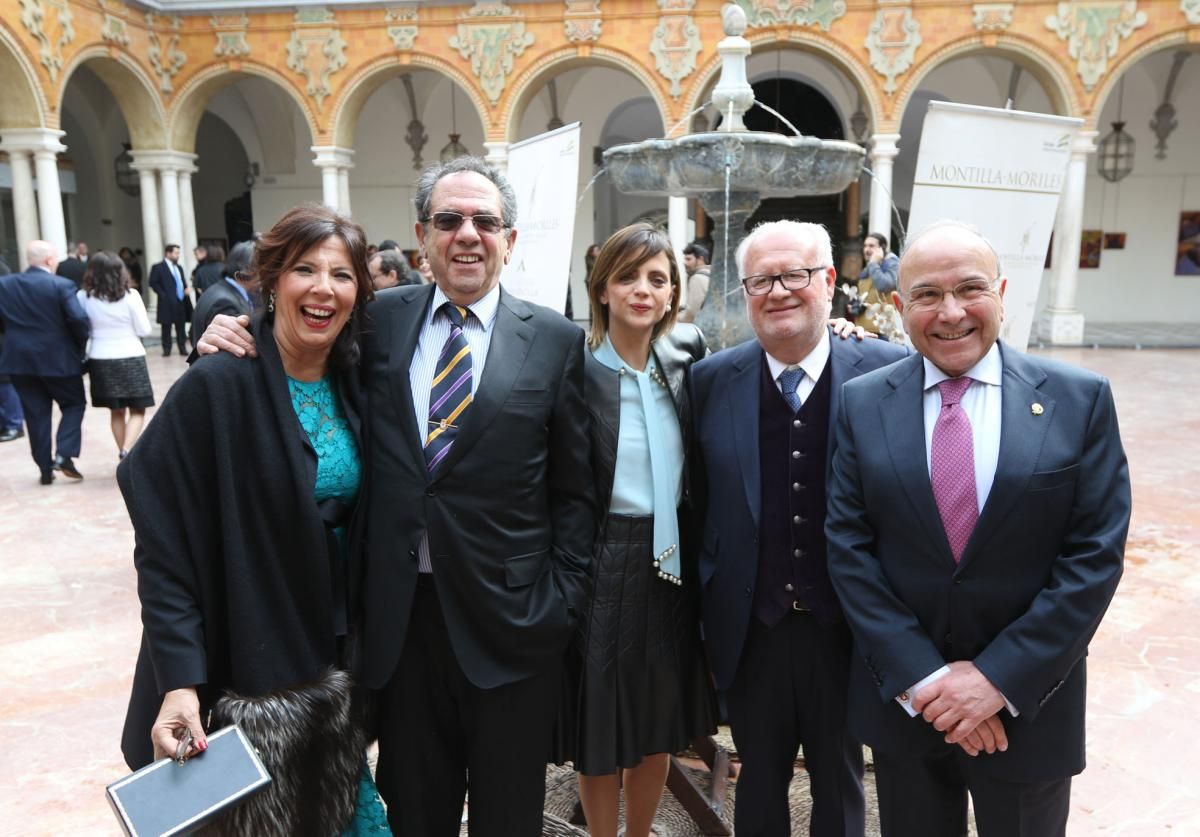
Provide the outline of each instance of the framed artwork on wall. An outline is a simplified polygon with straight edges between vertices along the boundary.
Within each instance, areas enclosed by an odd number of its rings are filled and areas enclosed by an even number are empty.
[[[1080,247],[1079,268],[1099,268],[1102,245],[1102,230],[1083,230]]]
[[[1105,232],[1103,236],[1103,249],[1121,250],[1125,249],[1126,239],[1126,233],[1121,232],[1117,233],[1109,233]]]
[[[1183,211],[1180,215],[1179,234],[1176,254],[1175,269],[1175,276],[1200,276],[1200,211]]]

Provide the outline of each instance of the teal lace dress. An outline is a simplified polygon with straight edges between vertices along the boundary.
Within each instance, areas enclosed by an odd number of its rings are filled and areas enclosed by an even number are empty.
[[[316,453],[318,462],[315,497],[318,503],[329,498],[334,498],[351,505],[356,499],[362,477],[362,464],[357,443],[348,423],[340,400],[328,377],[316,382],[304,382],[288,377],[288,385],[294,410]],[[359,786],[359,796],[354,818],[341,837],[359,837],[363,835],[390,835],[385,810],[365,760]],[[345,533],[339,529],[337,534],[345,555]]]

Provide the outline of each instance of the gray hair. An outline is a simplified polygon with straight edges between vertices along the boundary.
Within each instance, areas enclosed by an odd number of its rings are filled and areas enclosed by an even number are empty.
[[[466,172],[476,173],[486,178],[496,186],[500,194],[502,219],[506,228],[511,229],[515,228],[517,217],[517,202],[515,192],[508,180],[498,169],[479,157],[463,156],[446,163],[435,164],[425,169],[418,179],[416,192],[413,200],[418,219],[422,223],[428,223],[432,212],[431,201],[434,188],[438,181],[449,175]]]
[[[901,253],[900,273],[903,274],[904,257],[921,239],[930,233],[945,229],[957,229],[972,235],[980,240],[988,249],[994,257],[997,269],[997,276],[1003,275],[1001,260],[995,247],[977,227],[969,223],[953,219],[940,219],[929,224],[907,239]],[[899,285],[899,276],[897,281]]]
[[[373,258],[379,258],[380,268],[383,273],[395,273],[402,284],[408,279],[408,262],[401,250],[379,250]]]
[[[256,244],[252,241],[242,241],[232,247],[225,262],[224,275],[238,280],[237,273],[245,273],[249,271],[252,262]]]
[[[739,278],[745,278],[745,261],[747,253],[754,242],[768,234],[779,231],[787,233],[799,242],[816,244],[818,265],[807,265],[803,267],[833,267],[831,238],[823,224],[784,219],[761,223],[750,232],[737,248],[735,257]]]

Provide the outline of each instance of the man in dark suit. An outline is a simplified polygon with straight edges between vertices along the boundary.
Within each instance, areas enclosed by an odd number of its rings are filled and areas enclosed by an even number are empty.
[[[981,837],[1063,835],[1069,810],[1071,776],[1083,770],[1087,647],[1118,585],[1130,512],[1130,483],[1108,382],[1091,372],[1024,354],[998,341],[1006,286],[995,250],[978,232],[961,224],[943,221],[911,240],[901,261],[899,287],[893,298],[919,355],[850,383],[844,388],[827,521],[831,575],[854,634],[857,653],[849,693],[850,728],[873,748],[884,836],[957,837],[965,833],[968,791]]]
[[[58,264],[55,272],[60,276],[70,279],[77,288],[81,288],[89,252],[88,245],[84,242],[70,243],[68,250],[68,257]]]
[[[255,307],[254,299],[258,284],[257,278],[249,272],[254,250],[254,242],[240,242],[232,248],[227,261],[222,263],[224,275],[221,281],[209,287],[201,296],[196,305],[192,323],[192,335],[200,336],[219,313],[231,316],[250,315]]]
[[[718,688],[724,691],[734,740],[742,762],[735,819],[737,835],[790,835],[788,792],[798,748],[802,745],[814,802],[810,831],[814,835],[863,835],[862,747],[847,734],[844,706],[851,638],[827,576],[824,533],[825,485],[843,382],[904,356],[904,350],[878,340],[832,341],[827,325],[836,277],[828,234],[821,225],[782,221],[760,225],[744,240],[736,255],[755,339],[697,363],[692,373],[697,447],[693,460],[697,506],[704,509],[700,561],[705,642]]]
[[[171,354],[171,332],[174,327],[179,351],[181,355],[187,356],[187,341],[186,330],[190,315],[190,302],[187,297],[187,281],[179,264],[180,248],[178,244],[168,244],[165,248],[165,259],[152,266],[148,283],[157,295],[157,321],[161,326],[163,357]]]
[[[369,310],[361,363],[368,394],[365,507],[367,538],[351,577],[351,602],[361,602],[361,680],[378,693],[380,759],[376,778],[395,834],[450,837],[457,836],[469,781],[471,835],[503,837],[541,834],[545,765],[551,744],[565,651],[590,588],[589,567],[595,515],[583,388],[584,333],[560,315],[507,294],[498,283],[517,237],[515,192],[503,175],[480,159],[466,157],[425,170],[417,184],[417,236],[428,256],[435,283],[383,290]],[[198,351],[253,351],[246,332],[220,317],[205,334]]]
[[[73,462],[80,452],[82,420],[86,404],[82,376],[82,360],[89,333],[89,321],[76,297],[77,287],[69,280],[54,274],[57,258],[52,244],[37,240],[30,242],[27,252],[28,271],[0,277],[0,329],[6,333],[0,357],[0,374],[8,375],[21,401],[33,457],[40,470],[42,485],[50,485],[56,470],[73,479],[83,478]],[[57,454],[52,457],[51,440],[52,404],[57,403],[62,414],[56,437]]]
[[[415,278],[415,272],[409,266],[402,252],[397,249],[379,250],[368,262],[368,267],[375,290],[379,291],[386,288],[404,285],[420,285],[419,273]]]

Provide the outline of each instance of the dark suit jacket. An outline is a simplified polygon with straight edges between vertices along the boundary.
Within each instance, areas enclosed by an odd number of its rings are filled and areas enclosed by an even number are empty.
[[[329,555],[324,525],[314,497],[317,457],[295,414],[279,354],[270,327],[260,323],[254,328],[260,359],[251,361],[223,353],[201,358],[174,385],[136,445],[117,468],[117,479],[135,531],[135,557],[144,631],[122,743],[127,763],[136,768],[151,759],[149,732],[165,691],[197,684],[203,714],[226,688],[248,697],[313,681],[325,667],[336,663],[334,590],[345,590],[333,574],[344,571],[344,561]],[[334,376],[351,430],[361,432],[357,375]],[[195,510],[204,509],[204,525],[196,525]]]
[[[44,269],[33,267],[25,273],[0,277],[0,329],[6,333],[0,357],[0,373],[53,377],[75,376],[82,374],[82,360],[90,329],[89,321],[76,296],[77,288],[70,280],[50,273]]]
[[[192,333],[197,341],[217,314],[227,314],[231,316],[246,315],[253,313],[253,305],[242,296],[240,292],[222,278],[218,283],[213,285],[203,293],[196,305],[192,323]]]
[[[752,612],[758,560],[760,497],[760,459],[758,435],[761,371],[764,353],[758,341],[750,341],[713,355],[693,367],[692,384],[696,450],[691,459],[695,501],[704,522],[699,558],[705,640],[718,689],[729,689],[737,672]],[[843,382],[904,357],[905,349],[876,339],[857,341],[832,337],[830,358],[832,381],[829,454],[836,448],[831,429],[836,426]]]
[[[1002,424],[998,466],[992,488],[960,563],[955,566],[934,500],[926,460],[922,396],[924,377],[920,355],[850,383],[844,388],[827,523],[831,576],[855,636],[858,660],[852,667],[849,706],[851,728],[865,743],[903,757],[951,746],[924,720],[909,717],[892,698],[948,661],[969,660],[1017,707],[1019,718],[1001,711],[1009,742],[1008,752],[978,756],[978,767],[1010,782],[1060,779],[1081,771],[1084,765],[1085,658],[1088,644],[1116,588],[1121,571],[1131,505],[1128,472],[1108,382],[1091,372],[1023,354],[1002,344]]]
[[[60,262],[57,267],[56,274],[68,279],[74,283],[77,289],[81,286],[84,274],[86,270],[86,263],[73,256]]]
[[[185,294],[183,300],[179,300],[176,295],[176,287],[174,277],[165,260],[157,263],[150,269],[149,286],[158,296],[156,321],[160,324],[174,323],[186,320],[189,303],[186,293],[187,285],[186,275],[181,265],[176,265],[180,276],[184,283]]]
[[[574,629],[574,614],[587,596],[594,511],[583,388],[584,332],[553,311],[523,302],[502,290],[486,363],[476,395],[450,453],[431,477],[427,469],[409,381],[409,367],[435,286],[397,287],[380,293],[371,308],[363,345],[363,367],[370,406],[367,436],[370,498],[367,504],[366,539],[356,590],[364,605],[364,672],[366,685],[379,688],[392,676],[404,645],[418,572],[417,552],[422,536],[428,533],[438,594],[458,663],[474,685],[489,688],[523,679],[547,669],[560,659]]]

